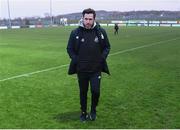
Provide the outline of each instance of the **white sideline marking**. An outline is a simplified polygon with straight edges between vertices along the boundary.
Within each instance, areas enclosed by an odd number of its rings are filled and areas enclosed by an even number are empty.
[[[6,81],[9,80],[18,78],[23,77],[27,77],[34,74],[45,72],[54,70],[68,66],[70,64],[64,64],[66,65],[62,65],[50,68],[42,70],[40,70],[28,73],[15,76],[9,77],[10,78],[1,79],[0,82]]]
[[[176,38],[167,40],[156,42],[150,44],[137,47],[124,50],[120,51],[110,54],[108,55],[111,56],[123,53],[136,50],[139,49],[152,46],[155,45],[161,44],[165,42],[173,41],[178,39],[180,38]]]
[[[6,81],[9,80],[23,77],[27,77],[31,75],[40,73],[54,70],[59,69],[65,67],[66,67],[70,64],[63,64],[65,65],[61,65],[59,66],[53,67],[46,69],[36,71],[28,73],[15,76],[9,77],[10,78],[1,79],[0,82]],[[108,55],[111,56],[121,54],[127,52],[133,51],[139,49],[149,47],[155,45],[161,44],[165,42],[173,41],[179,39],[180,39],[180,38],[176,38],[172,39],[162,41],[156,42],[155,42],[151,44],[141,46],[137,47],[124,50],[120,51],[110,54]]]

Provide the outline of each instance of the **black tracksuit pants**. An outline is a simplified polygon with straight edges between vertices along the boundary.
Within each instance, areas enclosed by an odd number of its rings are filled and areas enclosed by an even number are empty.
[[[114,33],[115,35],[118,34],[118,29],[115,29]]]
[[[87,110],[87,96],[89,83],[90,83],[91,91],[91,111],[95,111],[96,113],[96,107],[98,104],[99,99],[100,95],[100,84],[101,76],[101,72],[97,72],[95,73],[78,73],[78,80],[80,92],[80,100],[81,110],[84,112],[88,111]]]

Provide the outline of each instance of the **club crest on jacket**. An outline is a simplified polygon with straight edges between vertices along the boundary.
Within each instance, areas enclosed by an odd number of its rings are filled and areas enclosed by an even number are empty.
[[[94,40],[95,43],[98,43],[99,41],[98,37],[96,36]]]
[[[81,42],[84,42],[86,40],[83,38],[82,37]]]

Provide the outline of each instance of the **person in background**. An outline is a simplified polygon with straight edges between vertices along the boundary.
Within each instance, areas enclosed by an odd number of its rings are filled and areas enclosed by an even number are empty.
[[[119,28],[118,24],[115,24],[114,29],[115,30],[114,33],[116,36],[118,33]]]

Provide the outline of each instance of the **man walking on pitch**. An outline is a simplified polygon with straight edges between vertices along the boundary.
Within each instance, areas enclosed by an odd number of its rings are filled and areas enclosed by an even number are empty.
[[[114,33],[115,35],[118,34],[119,27],[118,24],[115,24],[114,29]]]
[[[106,33],[105,30],[100,27],[100,25],[95,22],[96,12],[92,9],[88,8],[88,9],[83,10],[82,14],[83,18],[82,19],[79,23],[79,27],[72,31],[70,35],[67,47],[67,51],[71,59],[71,62],[69,68],[68,74],[73,74],[77,73],[78,80],[80,92],[80,99],[81,111],[80,120],[84,122],[88,119],[93,120],[97,119],[96,118],[96,107],[97,107],[100,95],[100,90],[101,72],[105,72],[105,73],[109,74],[109,72],[106,60],[110,50],[110,46],[108,38]],[[87,109],[87,95],[89,83],[90,83],[91,91],[91,108],[90,113],[88,116]]]

